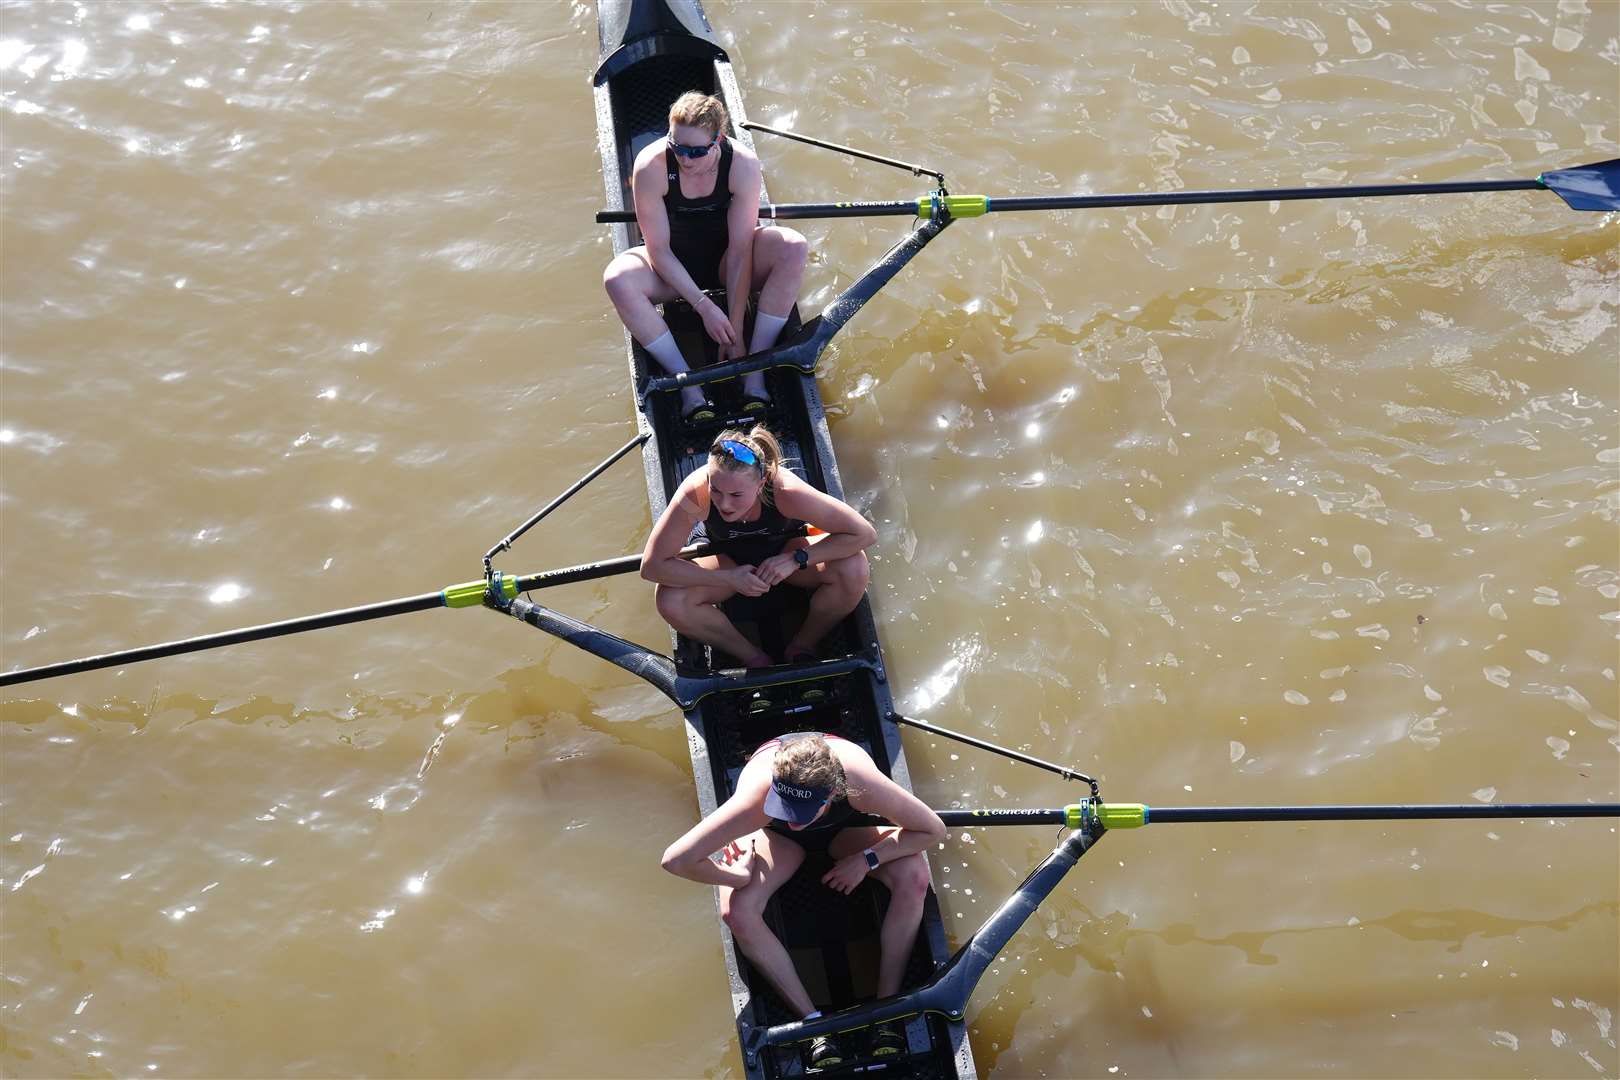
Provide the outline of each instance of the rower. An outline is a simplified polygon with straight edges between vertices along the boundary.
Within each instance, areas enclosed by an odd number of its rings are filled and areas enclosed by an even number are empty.
[[[727,429],[713,442],[706,462],[681,481],[650,533],[643,555],[641,577],[655,583],[658,613],[678,632],[736,657],[747,667],[771,666],[776,660],[740,632],[718,605],[735,595],[760,596],[782,583],[812,591],[805,619],[784,650],[784,662],[799,663],[816,659],[815,649],[821,638],[860,603],[870,576],[865,550],[877,539],[874,527],[850,506],[812,486],[783,465],[779,441],[761,424],[747,430]],[[688,560],[679,555],[700,522],[719,553]],[[824,535],[809,537],[797,535],[806,522]]]
[[[820,882],[847,896],[869,875],[889,889],[890,901],[880,931],[879,998],[897,994],[919,928],[929,884],[929,870],[922,852],[946,838],[946,827],[935,812],[884,774],[861,746],[832,735],[800,731],[768,741],[756,749],[740,772],[732,797],[666,849],[661,863],[670,873],[719,887],[721,915],[739,948],[798,1016],[808,1020],[820,1015],[784,946],[763,920],[766,903],[812,853],[824,853],[833,860]],[[904,1053],[908,1047],[902,1026],[892,1020],[873,1029],[872,1054],[881,1056]],[[832,1035],[811,1040],[810,1066],[824,1069],[843,1061],[844,1049]],[[856,812],[872,813],[894,823],[890,826],[843,825]]]
[[[668,137],[649,144],[637,155],[631,177],[634,209],[644,244],[619,253],[606,268],[603,285],[631,336],[670,374],[686,373],[688,366],[657,305],[681,298],[701,318],[705,332],[718,346],[717,363],[759,352],[774,345],[797,299],[807,255],[805,237],[787,227],[759,225],[762,168],[751,148],[727,138],[728,114],[721,99],[693,91],[681,95],[670,109]],[[765,415],[769,400],[762,371],[744,376],[742,412],[757,420]],[[719,414],[699,386],[682,388],[682,417],[693,423],[713,422]],[[745,317],[751,291],[760,294],[751,339],[744,341]],[[723,311],[707,293],[723,286],[727,307]]]

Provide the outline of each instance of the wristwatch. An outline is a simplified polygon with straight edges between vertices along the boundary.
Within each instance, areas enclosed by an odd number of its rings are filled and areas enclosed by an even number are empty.
[[[799,568],[804,568],[808,566],[809,560],[807,549],[803,548],[796,548],[793,554],[796,562]]]
[[[876,853],[873,849],[869,848],[863,852],[866,863],[869,870],[875,870],[880,866],[879,859]]]

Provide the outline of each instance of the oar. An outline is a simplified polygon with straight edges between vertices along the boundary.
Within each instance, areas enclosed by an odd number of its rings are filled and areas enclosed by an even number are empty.
[[[961,1021],[973,990],[1004,948],[1075,865],[1107,829],[1135,827],[1149,822],[1188,821],[1341,820],[1349,819],[1607,817],[1620,816],[1620,804],[1553,804],[1302,806],[1154,809],[1142,805],[1087,802],[1049,810],[983,810],[937,811],[948,825],[1057,824],[1070,828],[1054,849],[923,986],[889,997],[810,1019],[767,1026],[746,1025],[741,1032],[744,1052],[752,1066],[766,1046],[791,1044],[818,1036],[863,1028],[889,1020],[931,1013]]]
[[[638,435],[586,473],[556,498],[489,550],[484,557],[485,579],[448,586],[438,591],[282,621],[4,673],[0,673],[0,687],[281,636],[378,619],[440,607],[460,608],[482,604],[493,586],[505,600],[523,592],[639,570],[641,556],[634,555],[519,577],[493,571],[492,557],[511,546],[513,541],[566,501],[631,450],[644,444],[652,435],[648,432]],[[683,550],[680,556],[688,558],[710,553],[707,545],[696,545]]]
[[[1142,827],[1149,824],[1201,822],[1312,821],[1504,818],[1553,818],[1620,817],[1620,803],[1416,804],[1154,808],[1141,804],[1086,801],[1057,808],[992,808],[935,810],[944,823],[951,827],[984,827],[1018,825],[1058,825],[1077,830],[1095,824],[1110,830]],[[855,815],[860,823],[886,824],[885,820],[871,815]]]
[[[260,625],[31,668],[0,673],[0,687],[266,639],[437,608],[464,608],[483,604],[491,581],[481,579],[448,586],[433,592]],[[641,568],[641,554],[631,554],[607,560],[526,575],[495,574],[501,596],[509,600],[520,593],[633,572]],[[695,544],[681,550],[681,558],[693,558],[711,553],[710,544]]]
[[[1023,197],[932,194],[914,200],[784,204],[761,207],[761,218],[788,219],[893,216],[929,218],[945,215],[958,219],[998,212],[1303,200],[1529,190],[1551,190],[1575,210],[1608,211],[1620,209],[1620,158],[1542,173],[1535,179],[1363,185]],[[634,220],[631,212],[603,211],[596,216],[599,222]]]

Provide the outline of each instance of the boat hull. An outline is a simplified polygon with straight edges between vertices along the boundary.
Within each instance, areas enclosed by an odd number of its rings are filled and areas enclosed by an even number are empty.
[[[729,796],[747,755],[761,743],[786,731],[817,730],[840,734],[862,745],[885,772],[909,790],[910,780],[882,660],[881,646],[869,603],[866,599],[821,645],[823,656],[861,655],[868,663],[834,676],[769,688],[709,694],[683,713],[700,813],[706,816]],[[631,209],[628,174],[636,153],[666,132],[668,107],[680,93],[696,89],[722,97],[732,118],[728,137],[751,146],[743,100],[730,62],[697,2],[603,0],[599,8],[602,59],[593,80],[606,205],[611,210]],[[879,928],[887,900],[884,888],[870,880],[846,898],[819,884],[826,864],[813,856],[773,900],[766,917],[792,954],[809,991],[825,1012],[875,997]],[[640,430],[650,435],[643,454],[650,509],[656,520],[679,482],[702,464],[720,424],[691,428],[679,416],[677,394],[649,390],[649,379],[662,374],[627,333],[625,341]],[[795,367],[776,367],[766,372],[773,403],[767,420],[795,470],[809,482],[841,500],[845,496],[815,378]],[[881,1060],[885,1076],[975,1076],[963,1023],[932,1014],[907,1021],[908,1054]],[[740,1038],[746,1047],[750,1033],[795,1019],[739,953],[729,932],[717,918]],[[738,599],[726,608],[739,627],[777,656],[803,613],[804,597],[796,589],[779,589],[756,601]],[[922,927],[906,973],[907,986],[924,983],[950,958],[937,899],[930,890]],[[714,362],[713,351],[695,318],[678,303],[665,313],[689,363],[697,370]],[[803,1071],[798,1048],[767,1047],[743,1056],[748,1076],[792,1076]],[[693,671],[734,666],[738,658],[715,655],[676,634],[673,649],[678,668]],[[737,378],[706,387],[723,414],[737,413]],[[634,224],[611,225],[615,254],[641,243]],[[795,309],[783,334],[784,343],[811,336]],[[850,1053],[862,1057],[864,1035],[850,1036]]]

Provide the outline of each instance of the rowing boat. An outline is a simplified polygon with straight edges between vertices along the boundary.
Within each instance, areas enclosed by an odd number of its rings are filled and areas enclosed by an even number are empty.
[[[820,730],[858,742],[889,775],[909,790],[909,777],[870,603],[865,599],[822,643],[823,654],[846,658],[730,681],[683,710],[699,808],[706,816],[728,797],[750,751],[770,738],[789,731]],[[727,136],[752,146],[734,69],[695,0],[606,0],[598,7],[601,61],[593,80],[606,199],[610,209],[629,208],[629,172],[639,150],[667,133],[668,108],[681,93],[694,89],[723,98],[734,124]],[[819,1007],[830,1012],[873,997],[885,892],[869,881],[846,898],[819,884],[827,865],[812,857],[774,899],[766,919],[777,929]],[[736,377],[708,384],[721,414],[711,423],[691,425],[679,417],[678,399],[639,346],[626,334],[630,375],[636,390],[638,427],[650,436],[643,451],[650,509],[656,521],[679,482],[706,462],[712,439],[723,427],[747,423],[734,409]],[[806,328],[795,307],[766,376],[772,403],[765,422],[781,441],[786,458],[804,479],[837,498],[844,495],[816,379],[783,358],[818,349],[817,334],[833,332],[825,316]],[[937,1016],[916,1016],[907,1023],[908,1053],[902,1061],[886,1058],[889,1074],[968,1077],[976,1074],[962,1023]],[[740,1034],[798,1019],[787,1012],[720,925],[720,935]],[[804,611],[803,593],[778,589],[755,601],[740,597],[726,606],[735,624],[778,655]],[[948,957],[938,902],[931,890],[908,972],[907,985],[925,981]],[[692,369],[713,367],[714,349],[689,309],[675,302],[665,312]],[[738,658],[718,655],[676,634],[674,652],[677,670],[699,673],[738,667]],[[799,1049],[790,1045],[751,1053],[745,1063],[750,1076],[784,1076],[800,1071]],[[612,226],[615,254],[641,242],[633,223]],[[852,1039],[846,1068],[861,1068],[862,1040]]]

